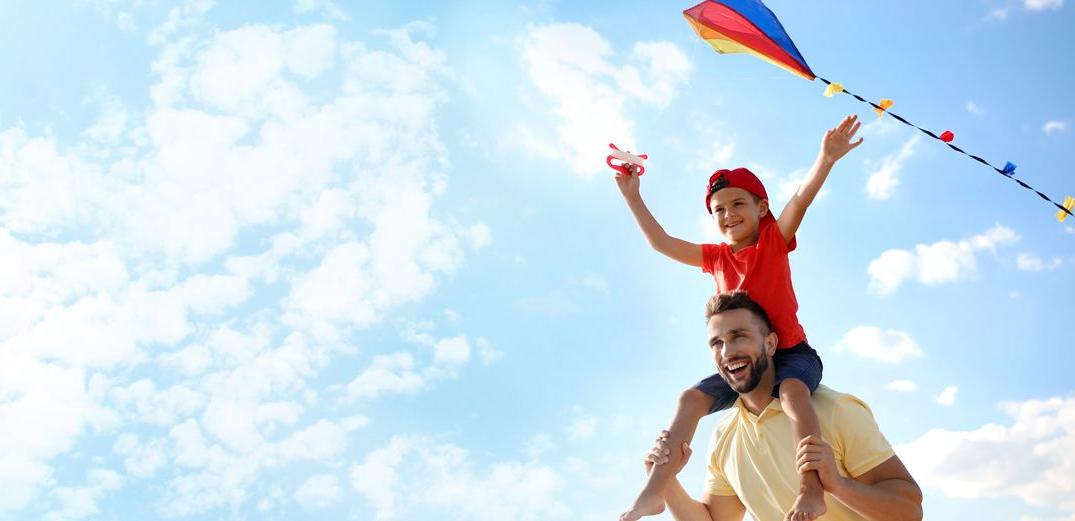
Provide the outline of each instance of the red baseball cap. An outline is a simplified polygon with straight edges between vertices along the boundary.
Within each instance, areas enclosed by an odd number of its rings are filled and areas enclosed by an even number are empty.
[[[707,192],[705,198],[706,211],[711,214],[710,200],[713,194],[724,188],[730,187],[741,188],[761,199],[768,201],[767,193],[764,186],[758,177],[748,169],[740,167],[731,170],[725,169],[718,170],[711,175],[707,187]],[[770,207],[765,216],[761,218],[759,226],[777,223]],[[795,249],[796,245],[795,237],[788,243],[789,251]]]

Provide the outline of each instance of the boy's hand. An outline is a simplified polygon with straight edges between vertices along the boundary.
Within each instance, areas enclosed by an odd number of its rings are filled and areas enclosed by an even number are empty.
[[[863,142],[863,138],[860,137],[857,141],[851,142],[861,125],[857,120],[857,115],[849,115],[843,119],[841,123],[836,127],[828,130],[823,139],[821,150],[821,156],[823,160],[830,163],[834,163],[840,159]]]
[[[801,474],[811,471],[817,471],[819,478],[824,489],[831,492],[836,491],[844,478],[838,473],[833,450],[830,445],[819,437],[811,435],[801,440],[797,449],[797,470]]]
[[[615,178],[619,189],[624,196],[635,196],[639,194],[639,185],[640,185],[638,173],[641,167],[631,164],[626,164],[629,174],[616,173]]]
[[[662,465],[670,462],[670,450],[668,444],[669,431],[663,429],[655,441],[655,445],[644,458],[644,463],[647,475],[651,473],[654,465]],[[678,474],[684,467],[688,461],[692,453],[688,443],[684,442],[682,446],[682,456],[678,461],[674,462],[675,466],[674,474]]]

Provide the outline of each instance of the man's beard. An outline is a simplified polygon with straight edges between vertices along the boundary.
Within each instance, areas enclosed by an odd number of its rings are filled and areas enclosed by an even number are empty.
[[[763,375],[769,366],[769,356],[762,356],[751,364],[752,369],[748,378],[740,383],[733,383],[729,377],[722,374],[725,380],[733,390],[740,394],[744,394],[749,393],[755,389],[760,382]]]

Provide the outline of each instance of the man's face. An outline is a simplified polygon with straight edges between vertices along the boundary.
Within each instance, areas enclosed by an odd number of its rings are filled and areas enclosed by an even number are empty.
[[[710,318],[708,325],[709,343],[719,374],[738,394],[749,393],[755,389],[769,366],[774,342],[762,331],[764,327],[751,311],[744,309],[734,309],[717,314]]]

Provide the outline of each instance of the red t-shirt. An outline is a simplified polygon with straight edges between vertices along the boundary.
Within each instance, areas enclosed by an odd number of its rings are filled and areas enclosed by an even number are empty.
[[[739,289],[747,291],[750,297],[764,308],[778,336],[778,349],[789,348],[807,340],[805,333],[797,318],[797,302],[792,285],[788,255],[791,250],[776,223],[763,223],[756,244],[744,248],[735,253],[729,244],[702,244],[703,271],[713,275],[717,285],[718,292],[723,293]]]

